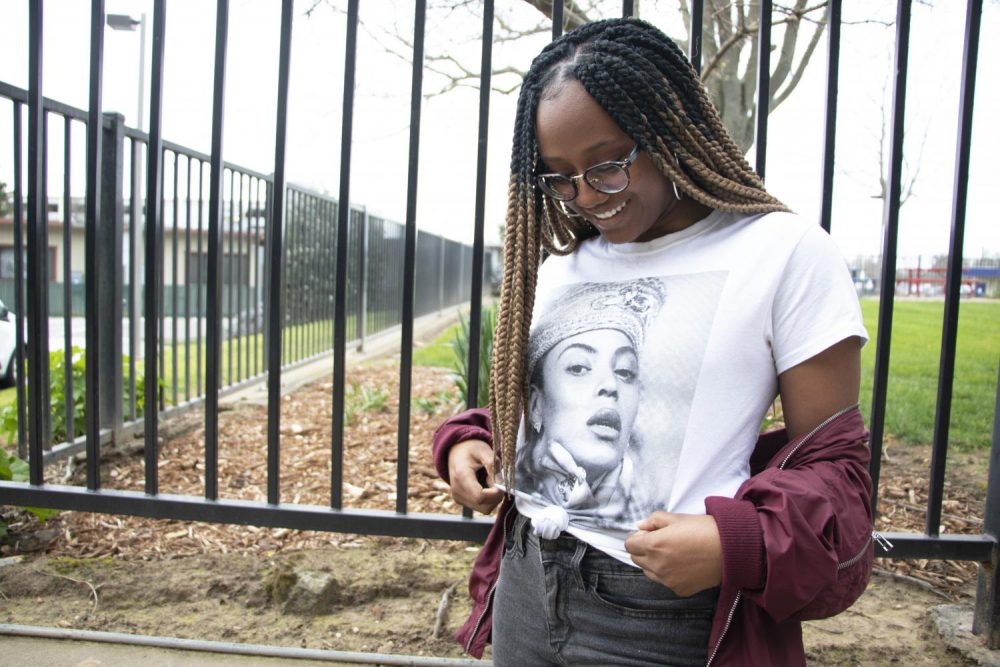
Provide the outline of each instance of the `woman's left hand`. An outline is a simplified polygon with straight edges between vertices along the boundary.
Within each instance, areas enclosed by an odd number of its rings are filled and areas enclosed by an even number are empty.
[[[647,577],[670,588],[679,596],[686,597],[720,584],[722,580],[722,550],[717,524],[711,515],[680,514],[658,511],[638,524],[639,530],[628,537],[625,542],[625,548],[630,553],[635,564],[642,568]]]

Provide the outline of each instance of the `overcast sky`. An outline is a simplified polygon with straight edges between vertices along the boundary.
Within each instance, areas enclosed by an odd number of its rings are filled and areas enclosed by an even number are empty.
[[[952,201],[965,2],[938,0],[933,7],[914,5],[907,107],[907,150],[911,161],[920,165],[914,195],[901,210],[900,263],[947,252]],[[833,234],[848,259],[881,251],[881,203],[872,197],[878,190],[878,144],[883,115],[888,117],[894,30],[870,19],[892,20],[896,4],[888,0],[846,0],[843,32]],[[321,6],[308,18],[302,13],[312,2],[298,2],[296,10],[289,113],[287,168],[289,181],[338,195],[345,23],[343,15]],[[364,29],[359,36],[351,201],[400,222],[405,218],[410,82],[410,65],[384,50]],[[273,171],[275,104],[280,3],[276,0],[231,0],[223,157],[228,161],[267,173]],[[473,234],[478,92],[467,88],[424,100],[417,218],[420,228],[470,242]],[[198,0],[171,0],[168,7],[163,130],[166,139],[207,152],[210,146],[215,4]],[[826,49],[824,41],[793,97],[771,114],[766,179],[769,189],[805,216],[816,218],[820,198]],[[1000,255],[1000,191],[988,162],[1000,146],[1000,77],[990,75],[1000,61],[998,40],[986,38],[981,43],[964,256]],[[43,94],[79,107],[87,106],[89,30],[89,4],[78,0],[46,0]],[[495,239],[506,210],[509,146],[516,96],[496,93],[491,97],[486,239]],[[139,33],[106,31],[104,109],[121,111],[132,126],[137,114]],[[0,44],[0,80],[27,87],[27,0],[0,0],[4,22]],[[478,70],[477,23],[469,18],[451,16],[446,24],[432,14],[427,30],[428,52],[447,44]],[[373,27],[395,21],[405,28],[413,23],[411,2],[362,2],[362,18]],[[543,36],[495,50],[494,63],[526,65],[547,39]],[[0,103],[0,180],[11,182],[10,104]],[[641,2],[642,11],[670,34],[680,34],[674,2]],[[152,17],[152,3],[139,0],[107,0],[107,12]],[[1000,6],[986,2],[982,35],[1000,34]],[[537,13],[522,2],[510,0],[514,20],[531,23]],[[424,92],[438,89],[442,80],[426,75]],[[621,9],[618,1],[608,3],[608,16]],[[74,151],[83,158],[83,136]],[[83,193],[83,183],[74,181],[75,193]],[[151,26],[145,48],[151,49]],[[463,46],[453,42],[468,35]]]

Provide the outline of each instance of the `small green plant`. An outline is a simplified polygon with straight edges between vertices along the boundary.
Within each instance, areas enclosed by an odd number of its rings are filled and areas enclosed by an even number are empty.
[[[477,388],[477,407],[483,407],[489,403],[490,368],[497,311],[495,303],[482,309],[479,342],[478,377]],[[470,332],[469,321],[460,316],[460,325],[452,345],[454,354],[453,377],[461,395],[467,402],[470,376],[468,365]]]
[[[416,397],[413,402],[420,411],[427,415],[433,415],[436,411],[438,407],[437,401],[433,398]]]
[[[419,396],[414,399],[414,403],[420,411],[429,416],[437,412],[439,408],[449,406],[456,402],[456,398],[454,393],[446,390],[438,391],[434,396],[428,398]]]
[[[359,413],[366,412],[384,412],[388,410],[389,388],[354,382],[345,389],[344,424],[352,424]]]

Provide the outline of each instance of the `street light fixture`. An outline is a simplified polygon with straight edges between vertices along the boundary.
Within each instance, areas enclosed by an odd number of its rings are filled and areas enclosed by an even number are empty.
[[[107,25],[113,29],[118,30],[122,30],[133,31],[136,26],[141,24],[141,20],[137,20],[126,14],[107,14],[106,19]]]

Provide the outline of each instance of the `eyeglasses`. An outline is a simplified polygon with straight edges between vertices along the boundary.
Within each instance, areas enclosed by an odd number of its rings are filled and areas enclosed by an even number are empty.
[[[637,143],[632,150],[624,160],[602,162],[588,168],[581,174],[573,176],[566,176],[558,173],[542,174],[537,176],[537,182],[543,191],[558,201],[567,202],[574,200],[578,195],[577,180],[584,180],[592,189],[605,194],[615,194],[623,191],[628,188],[630,181],[628,168],[637,160],[640,150]]]

